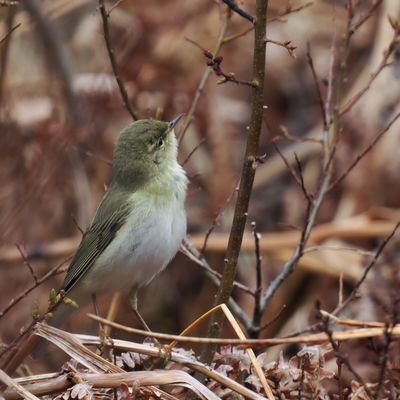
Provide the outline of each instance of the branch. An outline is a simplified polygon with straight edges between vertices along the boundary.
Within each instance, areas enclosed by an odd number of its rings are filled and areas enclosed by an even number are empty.
[[[372,16],[376,10],[381,4],[384,0],[375,0],[368,11],[362,16],[359,19],[351,28],[351,34],[354,34],[368,19],[372,17]]]
[[[300,11],[313,5],[313,1],[310,1],[306,3],[297,7],[293,7],[290,3],[291,2],[288,3],[283,11],[274,16],[269,19],[268,18],[268,23],[274,22],[277,21],[281,21],[279,22],[285,21],[285,17],[291,14],[296,13]]]
[[[221,275],[216,271],[211,268],[206,260],[202,255],[196,248],[187,236],[183,241],[181,248],[181,250],[188,258],[192,260],[203,269],[206,271],[206,275],[217,289],[221,285]],[[231,296],[227,304],[235,316],[238,318],[245,328],[248,331],[252,329],[252,324],[250,320],[246,314],[236,302],[235,302]],[[246,286],[236,281],[234,281],[233,285],[238,288],[251,295],[254,296],[254,292],[252,291]]]
[[[218,290],[214,304],[218,305],[223,303],[227,303],[230,298],[236,274],[237,264],[247,217],[247,212],[253,185],[255,173],[255,161],[257,156],[263,118],[264,89],[266,48],[264,40],[266,36],[266,19],[268,4],[268,0],[257,0],[256,5],[256,15],[254,41],[253,77],[252,81],[255,85],[252,89],[252,112],[250,125],[237,200],[225,260],[225,264],[222,277],[221,284]],[[219,336],[222,327],[223,317],[222,313],[218,313],[211,319],[208,333],[208,337],[215,338]],[[209,363],[212,359],[216,347],[208,345],[203,348],[202,359]]]
[[[400,222],[398,222],[392,231],[379,246],[376,251],[372,259],[368,265],[365,269],[363,274],[355,286],[350,294],[345,301],[340,304],[336,308],[332,313],[334,315],[338,315],[343,309],[347,307],[350,302],[355,298],[357,294],[359,289],[365,280],[369,272],[376,263],[379,257],[389,242],[396,233],[400,226]]]
[[[61,263],[57,265],[40,278],[35,277],[35,282],[30,286],[24,290],[18,295],[14,298],[10,300],[8,304],[2,309],[0,311],[0,319],[6,314],[17,304],[31,292],[39,286],[50,278],[60,273],[64,272],[64,269],[60,269],[65,263],[71,259],[70,257]],[[29,265],[26,257],[24,257],[24,263]]]
[[[254,17],[243,10],[236,4],[235,0],[222,0],[231,10],[244,18],[252,23],[254,23]]]
[[[204,90],[205,86],[212,71],[212,68],[208,66],[206,70],[205,70],[196,90],[195,96],[194,96],[188,112],[185,114],[185,118],[183,122],[182,127],[177,136],[179,140],[179,143],[181,143],[189,126],[191,122],[199,100]],[[218,56],[218,54],[222,46],[224,37],[226,33],[231,13],[227,12],[223,20],[213,52],[214,56]]]
[[[347,356],[343,355],[340,349],[338,344],[333,337],[333,333],[329,326],[329,317],[325,317],[319,310],[319,315],[322,320],[321,328],[322,332],[326,333],[326,334],[334,352],[337,360],[340,364],[344,364],[358,382],[363,385],[368,394],[371,394],[369,389],[362,378],[355,370],[351,364]]]
[[[5,35],[0,41],[0,45],[1,45],[5,42],[7,41],[10,36],[15,30],[21,26],[21,23],[19,23],[17,24],[10,29],[9,30]]]
[[[125,107],[132,117],[133,120],[135,121],[139,119],[138,115],[131,105],[129,101],[128,95],[120,74],[117,63],[115,57],[110,37],[108,20],[109,16],[107,12],[104,4],[104,0],[98,0],[99,4],[99,8],[102,19],[103,25],[104,37],[106,45],[107,50],[114,75],[120,91],[123,102]]]
[[[325,104],[323,100],[321,89],[319,83],[318,77],[316,71],[311,53],[311,47],[309,42],[307,42],[307,59],[312,75],[318,97],[318,100],[321,113],[323,122],[324,131],[328,130],[327,113],[325,108]]]
[[[4,96],[4,90],[6,74],[8,62],[9,50],[10,50],[11,36],[12,32],[18,28],[21,24],[20,23],[14,26],[13,25],[15,17],[15,8],[10,8],[7,14],[6,19],[7,32],[5,36],[0,40],[0,108],[2,104]]]
[[[254,220],[251,224],[254,238],[255,246],[256,270],[256,278],[255,303],[253,313],[253,319],[252,324],[253,328],[250,332],[250,337],[254,338],[258,337],[261,327],[262,314],[263,314],[261,306],[262,282],[262,256],[260,250],[260,240],[261,236],[257,229],[256,223]]]
[[[192,39],[186,38],[186,40],[193,44],[202,50],[203,54],[207,60],[207,65],[214,71],[215,75],[222,78],[216,83],[221,84],[228,82],[235,83],[239,85],[243,85],[252,87],[256,87],[256,83],[243,80],[240,80],[236,78],[234,73],[231,72],[227,73],[222,70],[221,64],[223,60],[223,56],[216,56],[210,51],[204,48],[199,44]]]
[[[382,137],[400,117],[400,113],[397,113],[392,119],[375,137],[367,147],[360,153],[357,156],[344,173],[340,176],[330,185],[329,190],[333,189],[335,187],[340,184],[357,165],[373,148],[376,144]]]
[[[352,109],[353,107],[363,96],[370,88],[372,84],[380,74],[386,67],[390,65],[389,59],[391,55],[395,52],[397,44],[400,38],[399,34],[396,30],[393,38],[389,45],[388,49],[384,50],[384,55],[382,60],[376,71],[372,73],[366,85],[357,93],[341,108],[339,113],[340,117],[341,117]]]
[[[296,51],[297,47],[292,45],[291,42],[292,41],[279,41],[267,38],[265,40],[266,43],[276,44],[275,45],[282,47],[286,49],[290,57],[295,58],[296,58],[295,49]]]

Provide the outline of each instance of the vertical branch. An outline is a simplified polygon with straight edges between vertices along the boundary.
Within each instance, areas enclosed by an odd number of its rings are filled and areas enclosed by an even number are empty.
[[[333,94],[334,98],[331,112],[332,120],[327,122],[331,124],[331,131],[329,137],[329,149],[331,150],[335,148],[340,134],[340,106],[343,95],[343,91],[346,80],[347,63],[350,49],[350,42],[353,31],[352,29],[352,25],[354,17],[354,11],[353,0],[347,0],[346,6],[348,10],[346,31],[343,39],[343,43],[340,49],[339,63],[337,76],[336,76]]]
[[[237,262],[242,242],[247,216],[248,207],[253,185],[256,165],[255,161],[257,155],[263,118],[264,83],[265,73],[265,63],[266,47],[265,43],[266,31],[266,18],[267,14],[268,0],[256,0],[256,18],[254,26],[253,79],[253,84],[251,96],[252,110],[250,125],[237,200],[226,255],[224,262],[225,264],[220,286],[217,293],[214,304],[217,305],[228,302],[231,294],[236,274]],[[218,337],[220,333],[224,317],[222,313],[218,313],[211,319],[208,334],[209,337]],[[211,362],[215,348],[214,346],[206,346],[203,350],[202,359],[206,362]]]
[[[115,57],[110,37],[108,20],[109,14],[106,10],[104,0],[98,0],[99,4],[99,8],[102,19],[103,25],[104,37],[106,45],[107,50],[114,75],[119,88],[124,105],[134,121],[138,120],[139,118],[137,114],[130,104],[127,92],[123,82],[121,78],[117,63]]]
[[[255,220],[251,224],[253,232],[254,239],[255,245],[256,267],[256,280],[255,299],[255,303],[253,313],[252,329],[250,332],[250,338],[257,338],[260,332],[262,316],[263,312],[261,308],[262,281],[262,256],[260,250],[260,240],[261,236],[257,229]]]
[[[4,38],[0,39],[0,107],[4,99],[3,98],[7,65],[12,32],[21,24],[19,24],[13,27],[14,18],[15,12],[13,8],[10,8],[6,17],[7,33]]]

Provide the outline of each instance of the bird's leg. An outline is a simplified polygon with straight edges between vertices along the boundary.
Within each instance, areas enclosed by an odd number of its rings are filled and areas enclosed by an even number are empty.
[[[145,330],[149,332],[153,332],[151,330],[141,315],[138,310],[137,293],[137,287],[132,287],[129,298],[129,303],[132,309]],[[160,358],[164,359],[168,358],[169,352],[166,352],[164,347],[156,338],[152,338],[153,342],[154,342],[154,346],[158,348],[160,353]]]
[[[141,315],[138,310],[137,293],[137,288],[133,287],[131,290],[129,298],[129,303],[132,309],[145,330],[149,332],[151,332],[151,330]]]

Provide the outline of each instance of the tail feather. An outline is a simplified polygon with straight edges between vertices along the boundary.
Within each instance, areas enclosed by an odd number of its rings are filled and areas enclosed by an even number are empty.
[[[46,322],[50,325],[59,328],[66,322],[67,322],[72,314],[77,311],[75,308],[70,305],[65,304],[61,303],[53,310],[52,317]],[[32,353],[32,356],[36,359],[42,357],[46,349],[48,344],[47,340],[41,338]]]

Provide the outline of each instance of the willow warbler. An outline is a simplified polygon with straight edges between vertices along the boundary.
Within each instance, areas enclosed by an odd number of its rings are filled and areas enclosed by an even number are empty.
[[[111,182],[96,212],[90,227],[84,235],[77,251],[72,260],[62,287],[67,297],[75,301],[80,305],[88,303],[93,295],[124,290],[131,288],[135,290],[146,284],[158,273],[164,269],[177,252],[186,232],[186,216],[184,206],[187,183],[186,174],[177,161],[177,141],[173,129],[179,117],[168,123],[156,120],[140,120],[133,123],[121,132],[114,151]],[[56,309],[50,323],[59,327],[74,309],[65,304],[60,304]]]

